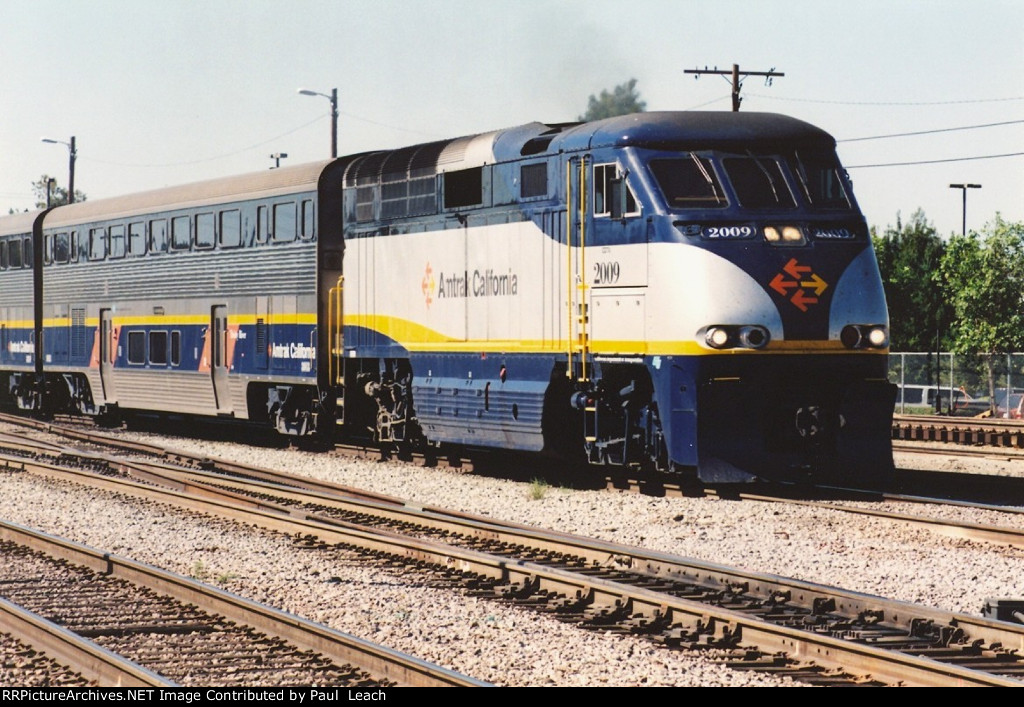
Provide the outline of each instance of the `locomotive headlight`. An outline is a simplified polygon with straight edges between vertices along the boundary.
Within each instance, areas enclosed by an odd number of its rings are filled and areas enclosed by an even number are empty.
[[[885,325],[846,325],[840,333],[840,339],[844,346],[851,349],[874,348],[884,348],[889,344],[888,330]]]
[[[729,331],[722,327],[711,327],[706,331],[705,338],[707,345],[713,348],[725,348],[730,342],[731,337]]]
[[[764,226],[763,231],[764,237],[767,242],[773,245],[796,246],[805,244],[806,240],[802,230],[798,227],[789,225],[780,227],[772,226]]]
[[[782,239],[785,244],[790,245],[802,245],[805,241],[804,235],[799,228],[792,226],[785,226],[782,231]]]

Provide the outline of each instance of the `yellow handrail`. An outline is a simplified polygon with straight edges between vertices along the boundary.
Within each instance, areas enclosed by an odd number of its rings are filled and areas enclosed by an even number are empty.
[[[329,382],[333,385],[343,382],[342,370],[343,348],[343,286],[344,276],[339,276],[336,285],[329,290],[328,305],[328,374]]]

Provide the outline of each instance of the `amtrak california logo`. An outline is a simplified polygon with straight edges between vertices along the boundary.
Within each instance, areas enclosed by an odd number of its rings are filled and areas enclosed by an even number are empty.
[[[428,310],[434,299],[434,295],[436,291],[437,283],[433,276],[433,271],[429,262],[427,262],[421,284],[421,288],[424,298]]]

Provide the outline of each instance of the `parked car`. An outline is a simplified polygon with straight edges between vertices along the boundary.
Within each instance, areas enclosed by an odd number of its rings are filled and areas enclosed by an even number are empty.
[[[1024,418],[1024,394],[1018,393],[1005,394],[996,396],[996,416],[1005,419],[1020,419]]]

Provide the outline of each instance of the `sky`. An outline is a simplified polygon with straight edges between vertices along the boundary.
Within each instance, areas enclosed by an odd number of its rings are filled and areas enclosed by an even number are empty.
[[[770,85],[753,75],[743,81],[741,110],[784,113],[817,125],[834,135],[867,222],[881,231],[921,209],[942,236],[961,232],[964,193],[949,184],[981,184],[967,192],[966,229],[979,230],[996,217],[1024,222],[1024,0],[522,0],[0,0],[0,214],[34,207],[31,184],[45,173],[68,185],[68,148],[40,139],[77,140],[75,187],[93,199],[271,168],[273,153],[287,153],[283,167],[330,156],[330,101],[297,94],[299,87],[339,95],[339,154],[403,146],[528,123],[573,121],[586,110],[588,97],[633,78],[648,110],[731,110],[729,78],[684,74],[687,68],[782,72]]]

